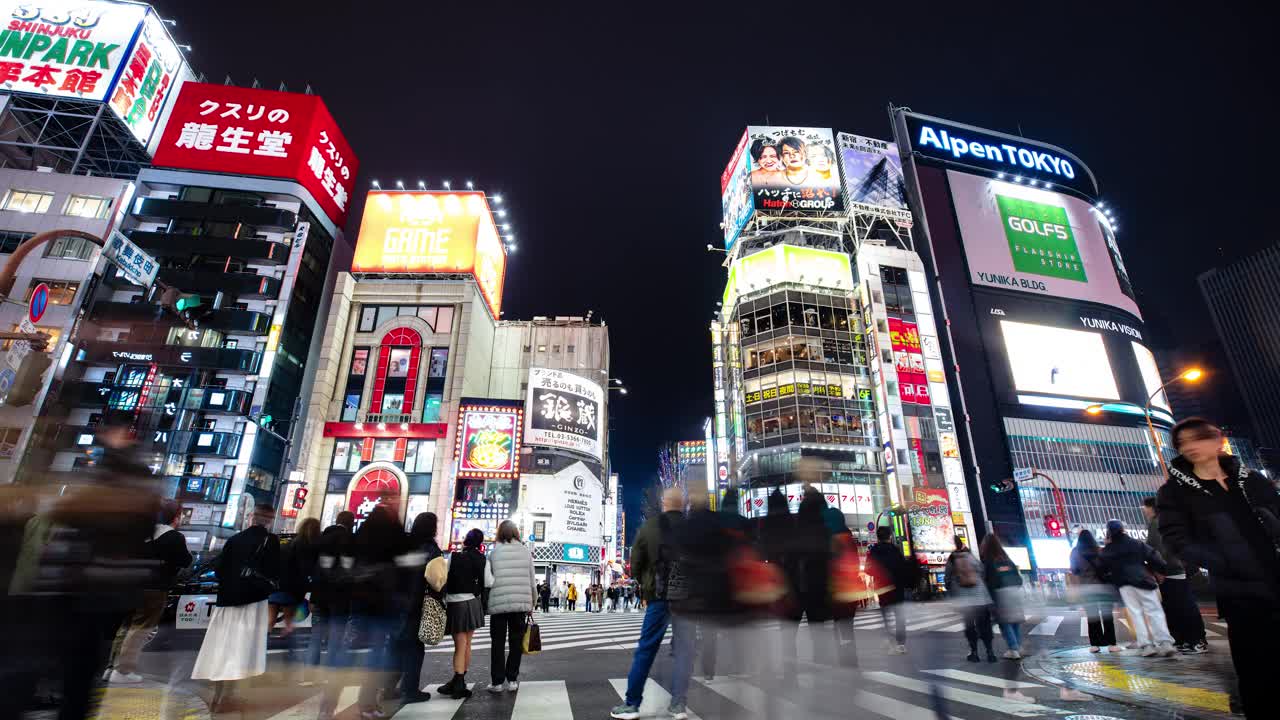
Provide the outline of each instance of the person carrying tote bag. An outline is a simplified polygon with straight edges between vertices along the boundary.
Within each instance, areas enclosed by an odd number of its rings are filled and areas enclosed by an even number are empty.
[[[498,526],[496,543],[491,547],[485,566],[485,584],[489,592],[488,608],[491,640],[491,683],[488,689],[491,694],[517,690],[519,686],[518,678],[525,637],[531,613],[535,604],[535,580],[533,562],[529,548],[521,542],[519,529],[514,522],[505,521]]]

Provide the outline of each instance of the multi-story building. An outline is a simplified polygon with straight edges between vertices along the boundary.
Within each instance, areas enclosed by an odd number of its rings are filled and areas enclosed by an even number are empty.
[[[0,262],[7,263],[16,246],[38,233],[56,230],[76,230],[106,238],[131,193],[134,184],[122,179],[0,168]],[[16,269],[10,302],[0,306],[0,327],[7,331],[20,331],[19,324],[27,315],[26,305],[36,287],[43,283],[49,288],[47,308],[37,328],[50,337],[44,351],[52,358],[58,358],[73,327],[80,298],[92,275],[101,250],[93,242],[77,237],[62,237],[49,241],[26,257]],[[20,407],[0,404],[0,483],[11,482],[31,435],[36,413],[44,398],[40,392],[30,404]],[[46,373],[46,387],[53,373]],[[5,352],[12,341],[3,342]]]
[[[42,416],[48,419],[41,448],[51,456],[34,465],[68,473],[95,460],[94,426],[107,415],[130,416],[141,448],[156,475],[164,478],[169,493],[191,508],[191,526],[204,528],[206,541],[242,526],[253,503],[278,503],[281,486],[296,453],[294,432],[305,424],[307,407],[298,400],[308,395],[337,269],[352,253],[341,232],[346,207],[312,176],[316,167],[345,195],[355,178],[356,160],[318,97],[261,90],[187,83],[171,109],[176,123],[165,128],[154,161],[158,166],[138,174],[135,194],[118,226],[128,242],[119,255],[133,254],[137,267],[150,265],[156,286],[100,260],[92,289],[82,298],[84,317]],[[217,107],[262,107],[260,122],[277,126],[254,133],[251,118],[220,120],[230,130],[201,143],[188,134],[189,118],[207,111],[210,103]],[[213,142],[245,144],[244,153],[216,153]],[[269,141],[280,131],[291,140],[278,146]],[[308,151],[321,158],[319,163],[304,163]],[[320,156],[317,145],[333,149],[333,156]],[[176,315],[178,298],[187,311]]]
[[[1280,385],[1276,381],[1276,368],[1280,366],[1280,245],[1274,245],[1256,254],[1227,266],[1209,271],[1199,276],[1199,284],[1236,382],[1260,444],[1273,450],[1280,447]]]

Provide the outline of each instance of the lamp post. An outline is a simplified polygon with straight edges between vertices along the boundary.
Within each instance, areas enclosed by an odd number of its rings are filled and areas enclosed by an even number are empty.
[[[1109,405],[1113,406],[1119,405],[1137,408],[1143,412],[1152,442],[1164,475],[1168,475],[1168,468],[1163,456],[1162,447],[1151,420],[1151,405],[1155,397],[1171,384],[1178,381],[1195,382],[1201,379],[1205,373],[1199,368],[1193,367],[1182,372],[1150,394],[1144,406],[1139,406],[1135,403],[1121,402],[1089,405],[1086,410],[1089,414],[1098,415]]]

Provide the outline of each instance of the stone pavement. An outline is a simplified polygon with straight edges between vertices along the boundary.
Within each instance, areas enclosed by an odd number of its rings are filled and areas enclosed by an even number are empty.
[[[137,685],[103,685],[95,690],[98,706],[97,720],[209,720],[210,714],[204,701],[186,689],[168,687],[163,683],[145,680]],[[27,713],[28,720],[52,720],[57,717],[57,708],[49,708]]]
[[[1144,658],[1134,654],[1090,653],[1087,647],[1070,648],[1023,659],[1023,669],[1032,676],[1043,681],[1057,683],[1065,679],[1083,692],[1132,705],[1175,713],[1175,717],[1226,720],[1243,717],[1230,714],[1229,689],[1236,680],[1226,642],[1211,645],[1210,652],[1199,655],[1180,655],[1170,658]]]

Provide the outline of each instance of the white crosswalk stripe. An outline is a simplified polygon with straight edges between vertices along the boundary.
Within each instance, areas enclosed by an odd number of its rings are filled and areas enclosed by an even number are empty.
[[[964,681],[1001,689],[1009,688],[1014,689],[1021,689],[1042,688],[1046,686],[1031,682],[1007,680],[977,673],[953,669],[935,669],[933,670],[924,670],[923,672],[950,679]]]
[[[524,720],[561,720],[572,717],[570,699],[565,681],[526,681],[521,683],[516,693],[512,717]]]
[[[642,717],[666,717],[672,699],[669,692],[652,679],[648,679],[645,684],[641,704],[639,709]],[[625,701],[627,679],[610,679],[610,683],[621,700]],[[688,716],[692,720],[702,720],[691,709]],[[571,715],[565,715],[564,718],[571,718]],[[514,720],[520,716],[512,716]]]
[[[404,720],[443,720],[453,718],[465,702],[463,699],[454,699],[433,693],[431,701],[405,705],[395,712],[394,717]],[[468,688],[475,692],[477,683],[469,683]]]
[[[982,708],[986,710],[1008,714],[1017,717],[1033,717],[1048,713],[1068,715],[1067,711],[1032,703],[1016,702],[1002,697],[949,686],[939,682],[938,686],[942,695],[946,700]],[[931,684],[920,680],[892,673],[876,671],[863,674],[865,679],[927,695],[931,694]]]
[[[1047,617],[1033,628],[1029,633],[1031,635],[1056,635],[1058,628],[1062,623],[1065,618],[1060,615],[1052,615]]]

